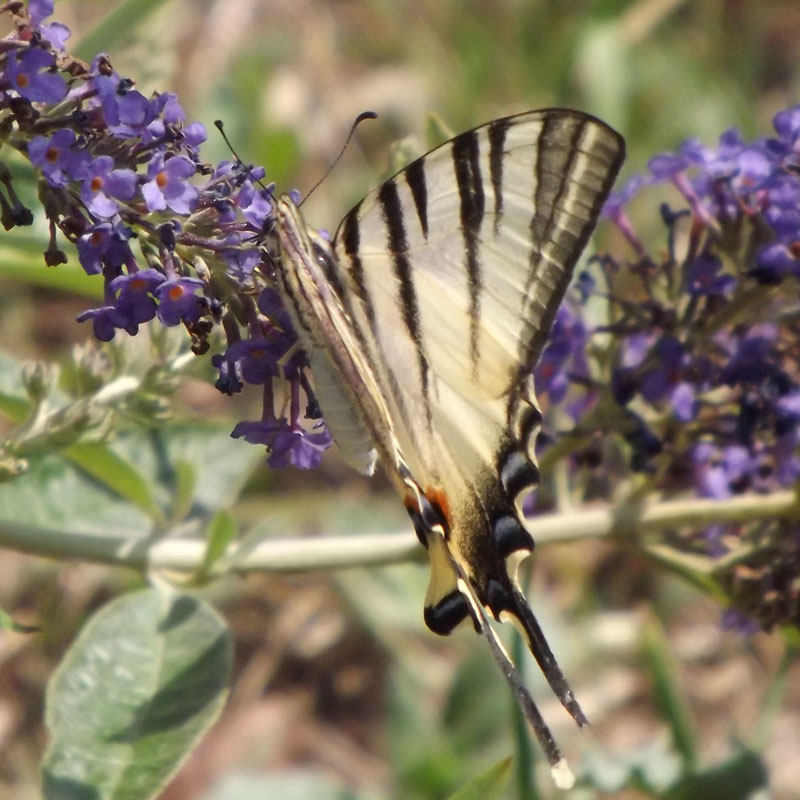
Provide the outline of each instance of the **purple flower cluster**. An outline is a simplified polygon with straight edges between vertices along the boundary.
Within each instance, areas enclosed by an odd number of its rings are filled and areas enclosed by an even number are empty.
[[[797,176],[800,165],[800,105],[777,113],[773,121],[776,135],[747,143],[734,128],[723,133],[716,148],[707,148],[695,139],[686,141],[676,153],[663,153],[650,159],[648,174],[634,177],[607,202],[606,212],[628,235],[632,229],[624,211],[624,204],[644,186],[662,182],[671,182],[687,202],[697,224],[720,237],[743,223],[753,228],[759,223],[763,229],[749,231],[755,238],[749,243],[754,251],[748,254],[747,275],[764,284],[779,284],[788,277],[800,278],[800,181]],[[699,280],[695,291],[725,293],[733,288],[732,275],[718,275],[723,266],[712,253],[701,251],[689,266]]]
[[[775,136],[747,142],[734,129],[722,135],[717,146],[709,149],[694,140],[684,143],[676,153],[663,153],[650,160],[647,173],[634,176],[606,202],[604,213],[615,225],[632,252],[629,260],[606,256],[595,260],[594,270],[601,278],[593,285],[584,278],[560,313],[536,374],[537,389],[549,405],[560,404],[576,419],[576,443],[592,429],[621,444],[632,469],[644,472],[653,489],[666,496],[696,495],[722,501],[743,493],[764,494],[797,486],[800,479],[800,317],[797,312],[800,283],[800,109],[800,105],[775,115]],[[735,576],[722,579],[738,609],[765,628],[788,621],[800,624],[799,522],[713,525],[695,545],[715,556],[744,548],[759,554],[758,585],[742,577],[755,563],[741,564]],[[660,215],[666,228],[666,246],[660,255],[652,257],[626,210],[631,200],[659,182],[675,187],[684,204],[676,210],[663,204]],[[603,314],[593,313],[591,327],[583,305],[588,299],[603,306]],[[762,563],[765,548],[779,560]],[[583,413],[570,411],[578,399]],[[587,349],[599,355],[586,360]]]
[[[14,31],[4,39],[0,57],[0,108],[4,116],[4,142],[27,156],[38,172],[44,209],[50,223],[51,240],[44,260],[53,266],[68,259],[57,243],[57,229],[76,247],[80,263],[88,274],[104,276],[105,296],[101,306],[84,311],[77,320],[91,322],[97,339],[111,341],[119,329],[135,336],[140,325],[155,319],[165,326],[185,325],[197,354],[208,351],[211,330],[223,329],[229,347],[212,361],[219,370],[218,388],[228,394],[241,391],[246,382],[265,386],[263,420],[239,425],[234,434],[268,446],[272,465],[315,466],[332,439],[321,421],[310,427],[302,423],[300,393],[306,393],[308,416],[317,419],[320,415],[290,323],[271,285],[271,266],[262,244],[274,220],[273,187],[262,183],[264,171],[232,160],[213,166],[200,160],[199,147],[207,138],[203,124],[188,122],[175,94],[142,95],[132,81],[117,74],[103,54],[88,65],[66,54],[67,27],[47,21],[53,10],[52,0],[30,0],[29,4],[9,3],[1,10],[13,19]],[[19,201],[6,168],[0,162],[0,220],[6,229],[33,221],[31,212]],[[286,417],[275,417],[273,381],[282,382],[289,400]]]
[[[620,339],[621,362],[611,376],[618,402],[628,405],[636,396],[655,408],[668,408],[672,416],[695,432],[692,462],[706,463],[710,443],[718,452],[715,482],[699,481],[695,487],[705,496],[726,497],[735,491],[765,491],[778,486],[790,486],[800,478],[800,325],[792,311],[797,302],[800,256],[800,110],[800,106],[777,113],[774,122],[776,136],[748,143],[733,129],[721,135],[717,148],[707,148],[692,139],[676,152],[659,155],[650,161],[648,176],[635,178],[607,205],[607,212],[629,239],[633,229],[621,201],[648,183],[671,182],[689,205],[688,230],[680,232],[683,213],[664,212],[669,235],[668,260],[656,268],[654,259],[642,259],[643,246],[633,248],[637,259],[626,271],[614,263],[613,287],[633,278],[639,283],[645,298],[643,319],[636,320],[630,308],[609,293],[618,318],[607,329],[626,332]],[[675,256],[676,242],[682,236],[685,256]],[[625,364],[625,355],[638,349],[634,364]],[[718,479],[726,464],[729,478]],[[649,339],[642,348],[642,335]]]

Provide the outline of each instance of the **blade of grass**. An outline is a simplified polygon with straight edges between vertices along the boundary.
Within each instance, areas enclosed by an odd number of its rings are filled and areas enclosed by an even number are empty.
[[[527,722],[518,704],[512,696],[510,700],[512,724],[512,733],[516,758],[515,773],[519,800],[540,800],[540,795],[536,787],[535,778],[535,764]],[[522,637],[515,630],[513,634],[512,654],[514,662],[518,665],[524,665],[528,652]]]
[[[644,654],[653,684],[655,699],[670,726],[674,743],[682,758],[686,772],[695,772],[698,761],[698,753],[694,727],[689,710],[681,692],[675,663],[664,631],[661,625],[656,619],[651,617],[644,626]]]

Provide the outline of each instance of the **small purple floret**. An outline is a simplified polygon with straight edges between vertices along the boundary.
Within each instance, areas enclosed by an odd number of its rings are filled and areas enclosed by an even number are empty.
[[[159,303],[157,313],[159,319],[165,326],[173,326],[185,321],[192,323],[197,322],[208,307],[208,302],[202,294],[198,294],[205,285],[201,280],[194,278],[178,278],[162,282],[155,290],[155,295]]]
[[[85,174],[91,158],[86,150],[75,147],[76,141],[75,133],[68,129],[59,129],[49,137],[35,136],[28,145],[28,152],[32,163],[41,169],[42,173],[52,186],[65,187],[72,181],[81,179]]]
[[[168,208],[179,214],[188,214],[192,212],[197,203],[198,189],[189,182],[195,171],[195,165],[189,158],[181,155],[166,159],[164,153],[158,151],[149,163],[147,175],[149,179],[142,187],[142,192],[149,211],[162,211]]]
[[[31,47],[18,56],[16,49],[9,53],[5,76],[10,82],[12,87],[24,98],[32,102],[51,103],[57,103],[67,95],[67,86],[63,76],[49,70],[55,65],[55,60],[52,54],[43,49]]]
[[[81,189],[81,198],[91,212],[101,218],[108,218],[114,216],[119,208],[118,200],[127,201],[134,197],[137,181],[135,173],[129,169],[114,169],[114,160],[109,156],[100,156],[87,166]]]

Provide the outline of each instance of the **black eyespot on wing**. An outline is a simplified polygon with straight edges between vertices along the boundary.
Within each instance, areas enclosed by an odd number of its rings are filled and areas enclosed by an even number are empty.
[[[519,449],[511,448],[498,457],[498,469],[503,487],[509,497],[513,500],[522,492],[532,489],[540,483],[540,473],[538,468],[526,453]]]
[[[424,607],[424,620],[427,627],[433,632],[439,635],[449,635],[469,614],[469,605],[467,599],[457,589],[444,597],[435,605]]]
[[[521,549],[532,551],[534,547],[534,541],[532,536],[522,525],[515,516],[503,516],[494,520],[492,524],[492,533],[496,550],[499,555],[504,558]]]
[[[518,435],[521,442],[529,442],[543,421],[541,413],[530,401],[524,407],[518,424],[519,428]],[[530,443],[535,445],[535,442]]]

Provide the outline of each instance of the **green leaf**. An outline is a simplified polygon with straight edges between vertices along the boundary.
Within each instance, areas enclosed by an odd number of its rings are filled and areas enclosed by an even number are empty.
[[[154,523],[154,513],[148,513],[147,491],[162,510],[168,507],[175,494],[176,479],[191,497],[180,500],[187,513],[180,521],[182,535],[199,537],[216,511],[234,503],[256,460],[264,458],[259,449],[231,439],[227,432],[206,425],[121,436],[107,447],[122,463],[136,466],[125,470],[121,476],[105,476],[97,469],[93,475],[58,455],[43,455],[31,458],[28,472],[0,485],[0,544],[17,550],[60,558],[88,558],[113,562],[128,559],[135,564],[146,564],[146,554],[155,534],[164,532]],[[189,463],[195,468],[195,480],[190,488],[186,471],[175,466]],[[137,486],[137,473],[147,483]],[[106,462],[113,472],[114,458]]]
[[[62,536],[70,533],[91,534],[119,542],[122,538],[144,540],[153,534],[152,520],[138,508],[110,493],[108,489],[59,456],[49,455],[31,461],[29,471],[13,481],[0,485],[0,530],[5,527],[30,526],[51,530]]]
[[[173,490],[173,498],[170,518],[175,521],[181,520],[190,513],[197,481],[197,468],[191,463],[178,457],[174,464],[174,472],[175,476]]]
[[[426,129],[425,136],[426,148],[433,148],[454,137],[459,132],[455,130],[437,114],[433,112],[429,112],[426,121]]]
[[[195,580],[199,583],[205,582],[210,574],[216,561],[223,555],[227,547],[237,535],[237,525],[229,513],[222,511],[215,514],[207,527],[206,533],[207,545],[203,560],[195,575]]]
[[[0,526],[4,523],[49,526],[59,531],[77,530],[113,536],[134,534],[145,537],[153,533],[153,502],[164,508],[178,495],[182,508],[195,514],[212,511],[232,505],[256,462],[264,458],[260,449],[230,438],[227,430],[201,425],[165,429],[152,436],[141,432],[122,435],[109,445],[82,444],[66,451],[73,463],[55,455],[42,455],[30,459],[30,470],[12,483],[0,486]],[[193,465],[194,475],[190,477],[185,468],[187,464]]]
[[[163,523],[163,515],[156,502],[144,477],[131,461],[124,458],[102,443],[89,442],[72,445],[64,451],[66,457],[106,487],[143,510],[158,524]]]
[[[698,773],[684,777],[663,796],[664,800],[695,800],[700,797],[704,800],[752,800],[757,790],[767,790],[768,778],[764,763],[758,755],[748,750],[742,750],[731,758],[722,763]]]
[[[224,623],[210,606],[193,597],[162,586],[122,596],[99,611],[87,624],[53,676],[47,688],[45,720],[52,739],[42,766],[44,797],[48,800],[145,800],[156,796],[220,713],[227,691],[232,655],[231,637]]]
[[[230,438],[230,427],[209,424],[174,425],[161,430],[154,437],[130,436],[115,442],[115,449],[121,446],[123,455],[137,465],[144,474],[149,475],[164,488],[165,466],[169,465],[166,475],[168,482],[163,498],[158,496],[164,507],[175,498],[176,487],[181,494],[189,488],[184,482],[191,482],[191,506],[195,514],[200,509],[213,511],[229,507],[233,503],[252,472],[255,465],[264,460],[263,449]],[[193,477],[184,471],[182,464],[190,464],[195,468]],[[185,506],[188,500],[182,497],[180,503]]]
[[[531,730],[523,712],[516,700],[510,697],[509,701],[515,753],[515,779],[517,787],[518,800],[536,800],[539,796],[535,782],[535,765],[531,739]],[[527,654],[527,647],[521,635],[515,631],[512,642],[512,657],[515,664],[524,665]]]
[[[509,709],[513,701],[507,686],[503,680],[495,680],[495,666],[480,638],[474,637],[474,646],[459,662],[444,709],[444,721],[448,735],[452,737],[456,749],[461,752],[476,751],[485,741],[495,741],[508,732],[510,721]]]
[[[511,772],[512,759],[508,758],[496,764],[474,779],[450,796],[449,800],[503,800],[506,796],[505,791]]]
[[[767,688],[765,696],[761,704],[761,713],[759,721],[753,733],[748,739],[750,746],[757,751],[763,751],[770,737],[772,728],[785,700],[792,674],[792,668],[797,660],[800,649],[793,639],[799,631],[795,628],[787,628],[786,648],[776,671]]]

